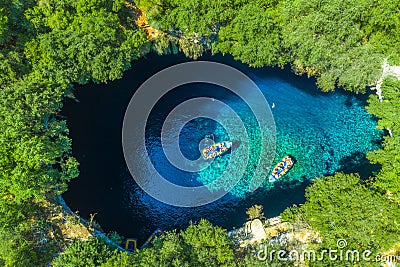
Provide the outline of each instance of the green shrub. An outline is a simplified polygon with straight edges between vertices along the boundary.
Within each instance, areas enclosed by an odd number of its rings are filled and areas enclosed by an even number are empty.
[[[56,258],[53,262],[54,267],[93,267],[98,266],[103,263],[107,261],[107,259],[115,255],[116,251],[111,249],[101,238],[91,238],[87,241],[77,240],[75,241],[65,249],[65,251]]]

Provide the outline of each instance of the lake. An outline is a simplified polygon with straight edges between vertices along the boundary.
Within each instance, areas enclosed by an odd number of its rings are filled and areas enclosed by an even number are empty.
[[[348,172],[358,172],[366,179],[377,167],[369,165],[365,157],[366,152],[379,148],[382,132],[375,130],[376,120],[365,111],[366,96],[346,93],[341,91],[322,93],[315,87],[315,80],[294,75],[289,69],[267,68],[253,69],[226,56],[204,56],[201,60],[220,62],[236,68],[248,75],[257,85],[271,106],[276,129],[276,151],[274,165],[286,154],[294,156],[297,162],[291,171],[276,183],[265,183],[253,193],[248,193],[249,178],[254,174],[255,161],[251,156],[242,179],[230,192],[215,202],[199,207],[175,207],[157,201],[140,188],[129,173],[122,150],[122,127],[125,111],[131,98],[142,83],[154,74],[167,67],[189,61],[181,54],[164,56],[150,55],[133,63],[131,70],[126,71],[122,79],[104,84],[90,84],[76,87],[75,95],[78,101],[66,100],[62,113],[66,118],[73,143],[73,154],[80,163],[80,176],[69,183],[69,189],[63,196],[67,204],[85,218],[96,212],[95,219],[105,231],[116,231],[126,237],[136,237],[142,242],[157,228],[167,230],[184,227],[203,218],[228,229],[241,226],[246,220],[245,210],[255,204],[263,204],[266,217],[276,216],[286,208],[305,201],[305,188],[316,178],[339,171]],[[169,163],[163,152],[160,140],[161,128],[166,117],[172,109],[180,103],[196,97],[205,97],[222,101],[231,107],[245,122],[247,132],[251,137],[253,149],[257,148],[260,129],[253,125],[251,111],[240,98],[219,86],[202,83],[194,83],[178,87],[160,100],[152,111],[146,129],[146,148],[157,171],[173,183],[190,186],[207,184],[223,173],[231,158],[229,153],[216,159],[208,168],[195,173],[179,170]],[[179,144],[185,158],[194,159],[200,156],[198,142],[206,135],[214,134],[216,142],[229,139],[227,132],[218,122],[200,117],[184,125],[179,136]],[[148,176],[147,166],[136,175]],[[213,109],[212,104],[204,109]],[[265,177],[269,174],[266,168]]]

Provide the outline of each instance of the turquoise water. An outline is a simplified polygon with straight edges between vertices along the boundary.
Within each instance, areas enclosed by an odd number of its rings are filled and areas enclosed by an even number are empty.
[[[152,162],[160,174],[172,182],[180,185],[195,186],[206,184],[218,178],[230,162],[230,153],[216,159],[210,167],[198,173],[190,173],[179,170],[168,162],[161,147],[160,134],[164,119],[177,104],[194,97],[205,96],[220,100],[232,107],[244,122],[250,141],[251,156],[241,180],[230,193],[213,203],[195,208],[178,208],[159,202],[148,195],[136,184],[128,170],[123,156],[121,142],[121,129],[126,107],[135,91],[147,78],[166,67],[189,60],[180,55],[160,57],[151,54],[145,59],[135,62],[132,70],[126,72],[123,79],[107,84],[91,84],[77,88],[75,94],[79,101],[68,101],[65,105],[63,112],[67,119],[73,144],[73,154],[80,163],[80,176],[69,183],[69,190],[64,195],[67,204],[84,217],[89,218],[89,214],[97,213],[96,218],[105,231],[116,231],[127,237],[136,237],[143,242],[157,227],[165,230],[186,227],[190,222],[205,218],[218,225],[231,229],[242,225],[246,217],[245,210],[255,204],[263,204],[266,217],[275,216],[291,205],[304,202],[304,189],[313,179],[340,170],[347,172],[361,172],[366,178],[370,173],[371,167],[365,159],[365,153],[378,147],[381,132],[374,130],[376,122],[364,109],[365,97],[347,94],[340,91],[328,94],[319,92],[312,80],[296,76],[291,71],[268,68],[252,69],[223,56],[205,57],[206,60],[218,61],[239,68],[255,81],[270,104],[276,105],[272,110],[276,126],[276,152],[274,164],[287,154],[293,155],[298,161],[291,171],[280,180],[272,184],[267,182],[250,194],[248,188],[256,167],[261,168],[261,178],[266,179],[269,173],[269,166],[258,166],[260,131],[251,112],[245,103],[225,89],[205,84],[193,84],[181,87],[160,101],[153,111],[146,131],[146,144]],[[195,159],[200,156],[199,141],[206,135],[214,133],[216,142],[228,139],[227,131],[214,121],[200,118],[187,123],[180,133],[180,147],[186,158]],[[147,166],[143,165],[142,170],[134,175],[148,176]],[[221,113],[221,118],[231,127],[236,128]],[[240,147],[233,153],[241,153]],[[214,108],[207,105],[204,109]]]
[[[263,186],[269,188],[283,184],[292,184],[300,183],[306,180],[313,180],[324,175],[328,175],[344,169],[350,164],[354,164],[355,157],[359,156],[379,147],[378,142],[383,134],[375,129],[376,123],[371,116],[365,110],[363,101],[351,95],[340,93],[320,93],[311,88],[304,90],[292,85],[277,77],[260,77],[250,71],[247,73],[257,84],[270,104],[275,106],[272,110],[276,126],[277,149],[273,166],[269,169],[265,169],[265,176],[269,173],[270,169],[285,156],[289,154],[295,157],[297,162],[292,170],[277,183],[270,183],[266,180]],[[260,156],[258,148],[261,141],[259,131],[249,109],[238,100],[229,98],[225,101],[234,108],[246,122],[246,128],[250,134],[251,146],[251,155],[247,170],[239,184],[230,193],[238,197],[244,197],[248,191],[249,182],[253,177],[253,171]],[[230,161],[230,155],[226,155],[215,160],[211,167],[199,173],[198,180],[203,184],[209,183],[221,175]],[[216,141],[229,140],[229,136],[219,123],[213,133],[218,137]]]

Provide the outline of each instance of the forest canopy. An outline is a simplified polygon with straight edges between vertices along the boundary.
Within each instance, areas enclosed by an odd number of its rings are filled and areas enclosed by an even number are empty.
[[[36,38],[26,44],[25,54],[35,68],[40,71],[53,72],[57,75],[56,80],[61,81],[67,78],[72,82],[85,83],[89,80],[104,82],[122,77],[123,71],[129,68],[131,60],[139,58],[147,41],[145,33],[137,29],[133,23],[128,21],[121,21],[119,16],[123,16],[123,2],[117,1],[79,0],[81,1],[62,1],[44,2],[27,11],[26,16],[32,23],[36,31],[41,32]]]
[[[58,114],[62,107],[63,99],[67,96],[72,96],[72,83],[104,82],[122,77],[122,72],[130,67],[130,62],[139,57],[148,50],[148,41],[144,32],[135,25],[128,9],[124,5],[124,1],[15,1],[8,0],[0,2],[0,105],[0,266],[42,266],[54,252],[53,240],[38,243],[34,233],[46,232],[46,228],[51,227],[51,222],[39,223],[41,203],[49,198],[54,198],[66,190],[68,181],[79,174],[77,161],[72,156],[71,146],[66,121],[60,118]]]
[[[325,92],[340,87],[357,93],[363,92],[380,78],[382,63],[386,57],[391,65],[400,63],[400,0],[336,0],[323,2],[315,0],[141,0],[134,2],[145,12],[149,25],[158,31],[158,37],[150,41],[146,33],[136,21],[139,11],[131,2],[120,0],[2,0],[0,6],[0,266],[44,266],[58,250],[52,239],[37,239],[36,234],[45,232],[53,223],[42,217],[41,210],[46,199],[54,199],[67,190],[67,182],[79,175],[78,163],[72,154],[67,122],[59,115],[65,97],[73,97],[73,85],[91,82],[102,83],[120,78],[134,60],[153,50],[159,53],[175,53],[179,50],[193,58],[198,58],[206,51],[231,55],[236,59],[254,67],[290,65],[296,73],[316,77],[318,86]],[[307,203],[300,208],[287,210],[283,215],[290,221],[300,217],[323,234],[325,247],[332,245],[337,238],[345,236],[352,247],[362,246],[377,251],[390,248],[399,236],[400,170],[399,119],[400,87],[399,82],[388,80],[383,84],[383,103],[374,95],[370,96],[368,111],[377,117],[379,128],[386,131],[381,149],[367,154],[371,163],[379,164],[382,168],[366,184],[356,175],[338,174],[320,179],[307,190]],[[98,239],[73,243],[55,262],[61,266],[71,260],[80,264],[115,266],[122,264],[160,262],[201,266],[208,262],[217,265],[244,264],[234,258],[231,240],[227,239],[224,230],[203,221],[181,232],[170,232],[156,247],[142,251],[133,257],[123,253],[117,253]],[[363,221],[372,220],[370,226]]]
[[[356,0],[338,0],[321,2],[317,0],[243,0],[239,1],[219,0],[213,1],[191,0],[185,1],[163,0],[139,0],[138,5],[143,7],[151,25],[169,33],[182,34],[187,38],[196,38],[200,41],[213,43],[213,53],[221,52],[233,55],[235,59],[256,67],[291,64],[293,69],[298,73],[316,77],[318,85],[322,90],[327,91],[339,87],[356,92],[365,92],[365,88],[378,80],[381,73],[381,65],[385,57],[393,64],[400,62],[400,33],[396,29],[400,28],[400,1]]]
[[[400,183],[399,181],[400,173],[400,95],[400,82],[389,79],[382,85],[383,90],[385,93],[385,99],[381,103],[376,95],[370,95],[369,104],[367,107],[367,111],[379,118],[377,127],[386,131],[383,141],[383,149],[370,152],[367,156],[371,163],[377,164],[381,165],[381,169],[375,176],[372,181],[373,186],[383,192],[393,201],[400,204]]]
[[[323,239],[322,248],[335,248],[337,240],[342,239],[346,240],[348,249],[352,249],[369,250],[375,254],[392,249],[399,242],[400,228],[397,223],[400,219],[400,209],[394,204],[389,202],[386,197],[376,192],[369,189],[360,179],[358,175],[338,173],[333,176],[329,176],[318,179],[306,190],[306,203],[299,208],[292,208],[285,211],[282,215],[292,221],[300,218],[308,223],[322,235]]]

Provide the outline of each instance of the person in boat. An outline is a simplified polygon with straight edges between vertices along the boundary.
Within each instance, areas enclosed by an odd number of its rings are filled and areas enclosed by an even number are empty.
[[[282,162],[281,161],[278,165],[278,169],[281,170],[283,170],[285,168],[285,164]]]

